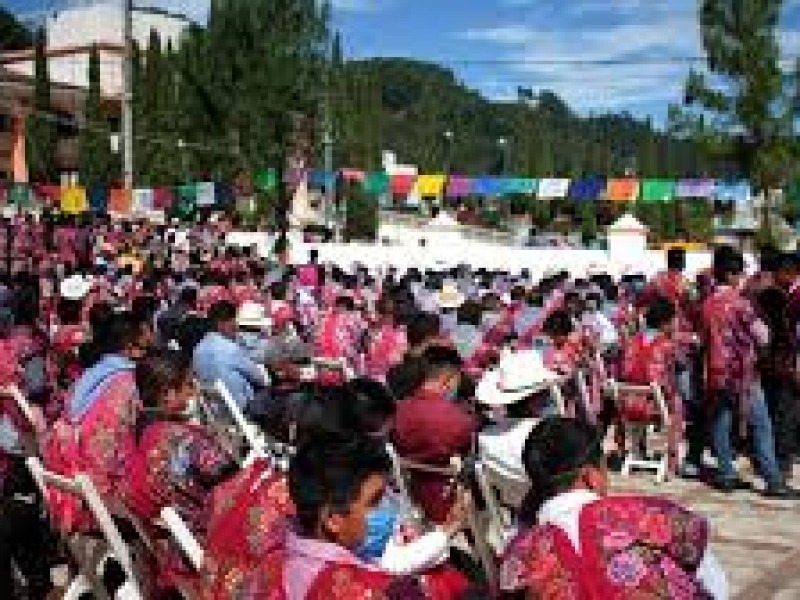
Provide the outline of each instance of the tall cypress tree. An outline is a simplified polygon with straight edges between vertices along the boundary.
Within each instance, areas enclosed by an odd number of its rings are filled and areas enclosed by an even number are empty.
[[[778,182],[787,163],[787,148],[792,137],[793,107],[786,92],[780,65],[780,51],[777,33],[783,2],[779,0],[702,0],[700,18],[703,46],[708,60],[707,71],[722,84],[714,87],[706,75],[692,70],[686,84],[687,128],[708,143],[706,147],[721,154],[735,166],[740,175],[750,177],[763,189]]]
[[[79,149],[79,165],[80,181],[84,186],[107,185],[112,181],[112,153],[110,139],[110,128],[102,110],[100,58],[97,47],[93,45],[89,60],[88,74],[89,86],[86,97],[84,111],[84,124],[81,131]]]
[[[58,167],[56,163],[56,155],[57,135],[55,121],[55,116],[52,111],[48,66],[46,52],[46,39],[44,29],[37,31],[35,50],[34,79],[34,93],[33,110],[27,119],[26,128],[26,142],[27,160],[30,180],[37,181],[52,182],[56,180],[58,173]]]

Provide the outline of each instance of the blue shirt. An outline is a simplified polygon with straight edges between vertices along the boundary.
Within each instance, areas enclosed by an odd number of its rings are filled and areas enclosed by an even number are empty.
[[[245,408],[251,404],[255,396],[255,387],[265,387],[266,382],[262,371],[242,346],[216,332],[209,332],[201,341],[195,349],[193,359],[193,367],[196,377],[202,385],[211,386],[218,380],[222,381],[226,386],[239,406]]]

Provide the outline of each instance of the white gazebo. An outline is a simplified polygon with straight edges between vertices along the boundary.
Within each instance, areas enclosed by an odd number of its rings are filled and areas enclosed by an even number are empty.
[[[647,252],[647,240],[648,228],[631,214],[627,213],[608,227],[607,234],[608,255],[611,263],[619,263],[636,264],[639,260],[644,258]]]

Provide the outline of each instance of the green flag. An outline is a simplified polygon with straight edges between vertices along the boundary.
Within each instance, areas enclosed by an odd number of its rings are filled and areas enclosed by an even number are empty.
[[[656,203],[667,202],[673,199],[675,195],[675,182],[671,180],[651,179],[642,181],[641,203]]]
[[[375,172],[368,173],[363,183],[363,190],[367,193],[377,195],[385,194],[388,190],[390,181],[389,176],[385,171],[377,171]]]
[[[275,190],[278,184],[278,178],[277,169],[272,168],[259,172],[256,176],[255,181],[255,185],[258,190],[262,192],[269,192]]]
[[[32,191],[29,185],[25,183],[13,183],[8,191],[7,200],[8,204],[14,205],[20,208],[30,208],[32,205]]]
[[[174,205],[174,210],[178,218],[185,219],[189,219],[194,215],[196,207],[197,191],[197,186],[193,183],[181,185],[177,189],[177,200]]]

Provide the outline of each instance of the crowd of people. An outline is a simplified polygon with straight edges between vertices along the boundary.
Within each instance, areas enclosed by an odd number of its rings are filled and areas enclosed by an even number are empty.
[[[725,571],[710,550],[707,520],[665,499],[608,494],[608,475],[628,453],[649,455],[647,435],[626,440],[626,424],[659,425],[665,438],[670,473],[728,493],[739,490],[792,502],[800,495],[788,485],[800,445],[797,360],[800,313],[800,258],[765,248],[756,273],[747,276],[743,254],[728,245],[714,249],[712,268],[688,279],[682,250],[669,250],[664,271],[649,279],[635,272],[617,279],[599,270],[572,274],[551,268],[543,277],[462,267],[444,271],[349,268],[320,263],[314,251],[306,264],[288,266],[259,259],[256,249],[227,247],[224,237],[232,225],[225,218],[188,228],[96,219],[78,222],[25,217],[5,227],[6,268],[0,288],[0,597],[44,598],[53,592],[51,567],[71,562],[63,540],[99,532],[90,510],[68,490],[36,487],[24,459],[37,455],[48,471],[67,478],[87,475],[132,547],[145,540],[140,576],[145,598],[277,599],[458,598],[728,598]],[[159,520],[165,507],[175,509],[204,550],[203,565],[193,567]],[[666,423],[649,395],[612,395],[613,381],[659,387],[669,412]],[[496,504],[506,518],[494,538],[476,522]],[[737,469],[739,457],[752,457],[760,482],[743,476]],[[244,436],[218,390],[226,392],[246,420]],[[32,410],[22,412],[11,391],[19,389]],[[479,485],[482,471],[493,473],[492,485]],[[256,431],[265,448],[247,448]]]

